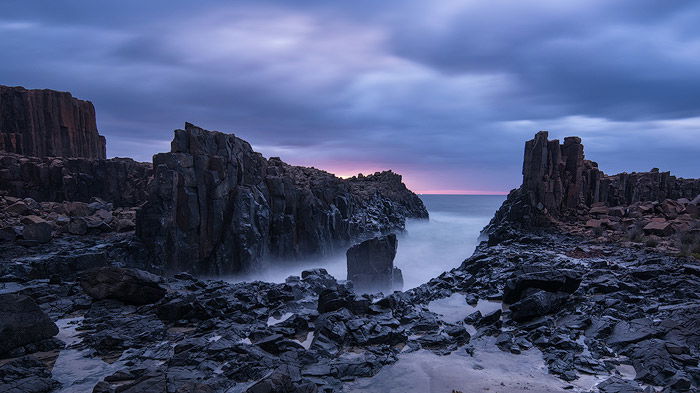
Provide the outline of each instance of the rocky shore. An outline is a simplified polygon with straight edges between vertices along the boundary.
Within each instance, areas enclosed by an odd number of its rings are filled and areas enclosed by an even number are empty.
[[[276,158],[265,159],[238,137],[189,125],[176,131],[170,152],[155,155],[152,167],[134,163],[107,164],[98,158],[75,172],[71,165],[9,155],[0,175],[29,184],[40,177],[7,175],[23,165],[62,175],[56,186],[71,190],[70,180],[96,168],[129,167],[119,179],[130,196],[119,201],[109,194],[51,192],[11,195],[35,186],[4,187],[0,205],[0,392],[200,392],[327,392],[362,391],[361,384],[419,356],[433,356],[459,365],[464,358],[476,360],[462,380],[454,370],[449,389],[466,392],[473,386],[496,391],[663,392],[697,391],[700,384],[700,261],[696,252],[698,180],[676,178],[660,171],[606,176],[584,157],[580,138],[549,142],[545,132],[526,144],[522,187],[513,191],[483,233],[485,239],[459,267],[403,292],[365,294],[341,277],[332,277],[321,267],[288,277],[284,283],[232,283],[208,277],[260,268],[278,261],[346,250],[355,243],[383,233],[382,248],[370,241],[347,255],[356,258],[375,253],[386,256],[384,280],[393,283],[396,240],[390,233],[403,230],[406,218],[428,218],[422,202],[390,171],[343,180],[318,169],[291,166]],[[547,373],[516,377],[506,369],[492,386],[486,356],[498,349],[503,364],[538,362]]]

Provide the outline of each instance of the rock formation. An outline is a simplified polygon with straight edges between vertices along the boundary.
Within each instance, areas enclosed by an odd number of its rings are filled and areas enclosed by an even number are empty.
[[[152,164],[137,162],[128,158],[114,158],[106,160],[99,160],[80,158],[65,158],[55,157],[45,158],[29,157],[7,153],[0,153],[0,194],[21,198],[31,198],[39,202],[55,202],[74,201],[89,202],[94,196],[120,207],[137,206],[146,201],[147,185],[152,174]]]
[[[44,312],[39,307],[31,297],[15,294],[0,294],[0,358],[19,347],[53,337],[58,333],[58,328]]]
[[[504,219],[514,222],[536,224],[545,224],[553,219],[561,220],[574,215],[588,212],[593,205],[614,206],[626,206],[636,202],[673,200],[684,198],[691,200],[700,194],[700,179],[688,179],[678,178],[655,168],[648,172],[622,173],[608,176],[598,169],[598,163],[585,159],[583,146],[579,137],[567,137],[561,145],[558,140],[548,140],[548,132],[541,131],[536,134],[534,139],[526,142],[523,169],[523,183],[520,188],[512,191],[507,200],[494,218],[491,227]]]
[[[91,102],[76,99],[70,93],[50,90],[28,90],[21,87],[0,86],[0,151],[38,157],[79,157],[95,159],[106,159],[106,145],[105,138],[99,135],[96,124],[95,110]]]
[[[347,279],[353,282],[354,287],[361,291],[372,291],[376,290],[381,291],[401,290],[403,285],[402,273],[393,263],[397,250],[398,242],[395,234],[387,235],[366,240],[349,248],[346,253],[347,261]]]
[[[83,274],[80,281],[81,286],[86,293],[95,299],[99,300],[106,299],[113,299],[123,301],[124,303],[140,305],[154,303],[162,298],[166,292],[158,283],[159,277],[153,275],[147,272],[136,269],[129,269],[113,267],[100,267],[102,268],[91,269]]]
[[[207,131],[187,123],[184,130],[176,130],[170,152],[154,155],[154,173],[147,202],[137,215],[137,233],[147,246],[157,265],[171,272],[184,271],[208,275],[232,274],[256,268],[264,257],[286,259],[314,255],[327,255],[347,245],[351,240],[364,235],[403,229],[406,217],[426,218],[428,214],[420,199],[404,186],[399,175],[389,172],[343,180],[321,170],[287,165],[278,158],[266,159],[254,151],[248,143],[230,134]]]

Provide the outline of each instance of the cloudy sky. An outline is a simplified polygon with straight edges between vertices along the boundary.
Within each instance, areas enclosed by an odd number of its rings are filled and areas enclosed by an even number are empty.
[[[582,136],[588,156],[609,173],[660,168],[685,177],[700,176],[700,1],[594,0],[456,0],[252,1],[51,1],[3,0],[0,4],[0,84],[66,90],[96,105],[99,131],[108,138],[108,156],[129,156],[146,161],[155,153],[168,150],[173,130],[188,121],[209,129],[231,132],[245,139],[266,156],[280,156],[289,163],[319,167],[343,176],[390,168],[402,174],[409,187],[418,192],[503,192],[519,185],[523,143],[538,130],[547,129],[553,137]]]

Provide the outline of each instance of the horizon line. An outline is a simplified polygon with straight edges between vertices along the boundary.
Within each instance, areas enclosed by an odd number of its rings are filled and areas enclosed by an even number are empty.
[[[419,191],[415,191],[416,194],[421,195],[495,195],[504,196],[510,193],[507,191],[501,191],[479,190],[423,190]]]

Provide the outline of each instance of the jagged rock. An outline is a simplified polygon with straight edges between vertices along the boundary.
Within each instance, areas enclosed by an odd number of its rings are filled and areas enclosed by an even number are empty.
[[[543,269],[544,270],[527,273],[517,275],[507,281],[503,293],[503,301],[506,303],[514,303],[520,300],[528,289],[539,289],[551,292],[559,292],[574,293],[578,288],[581,282],[582,278],[577,272],[570,270],[565,270]]]
[[[88,230],[88,226],[86,220],[81,217],[74,217],[70,219],[67,229],[69,233],[77,235],[82,235],[86,234]]]
[[[162,298],[166,292],[158,283],[159,279],[157,276],[140,270],[111,267],[103,267],[86,271],[81,277],[80,284],[87,294],[96,299],[113,299],[122,301],[131,304],[147,304],[156,302]]]
[[[558,140],[548,140],[548,131],[541,131],[536,134],[534,139],[526,142],[523,169],[523,182],[521,187],[510,193],[507,199],[486,228],[485,233],[494,233],[501,222],[506,221],[524,226],[534,226],[547,225],[554,219],[560,219],[576,213],[578,208],[598,214],[618,215],[621,211],[608,209],[604,206],[627,206],[638,201],[663,201],[668,199],[668,213],[677,215],[680,210],[677,202],[671,200],[682,198],[693,198],[700,193],[700,179],[689,179],[677,178],[668,172],[651,171],[607,175],[598,169],[597,163],[584,159],[583,146],[579,137],[567,137],[561,145]]]
[[[21,87],[0,86],[0,150],[8,152],[38,157],[79,157],[95,159],[106,159],[106,145],[105,138],[99,135],[96,125],[95,110],[91,102],[75,99],[70,93],[50,90],[28,90]]]
[[[37,216],[31,215],[23,218],[22,221],[23,225],[22,234],[24,240],[39,243],[46,243],[51,240],[52,232],[52,227],[47,221]]]
[[[143,240],[157,264],[172,272],[188,271],[199,274],[216,275],[242,272],[253,268],[263,256],[286,259],[314,255],[327,255],[344,246],[352,239],[366,234],[403,228],[406,217],[427,217],[427,212],[419,198],[404,186],[399,175],[387,172],[344,180],[317,169],[289,166],[277,158],[266,159],[254,152],[248,143],[230,134],[207,131],[187,123],[184,130],[176,130],[170,152],[154,155],[154,176],[146,205],[138,212],[136,224],[139,237]]]
[[[147,186],[152,174],[152,165],[148,163],[140,163],[128,158],[114,158],[106,160],[100,159],[51,157],[47,158],[27,157],[14,154],[0,152],[0,193],[21,198],[29,197],[39,201],[51,201],[55,202],[72,201],[91,202],[95,196],[118,206],[137,206],[146,200]],[[98,208],[92,206],[89,212],[80,212],[81,216],[89,215]]]
[[[5,208],[4,211],[9,214],[17,216],[22,216],[27,214],[31,214],[32,212],[31,210],[24,201],[18,201],[13,204]]]
[[[557,311],[566,301],[569,297],[569,293],[559,292],[550,292],[539,290],[510,305],[511,317],[514,321],[522,322],[537,317],[546,315]]]
[[[354,287],[361,291],[386,290],[401,289],[394,280],[394,272],[396,268],[393,265],[393,261],[396,255],[398,243],[395,233],[383,236],[374,238],[364,241],[349,248],[346,253],[347,261],[347,279],[353,282]],[[396,276],[400,275],[400,269]]]
[[[70,202],[66,202],[64,205],[65,210],[68,215],[72,217],[86,217],[90,215],[94,212],[94,209],[90,207],[87,203],[78,201],[72,201]]]
[[[0,294],[0,356],[9,352],[16,348],[32,343],[53,337],[58,333],[58,328],[54,323],[39,307],[33,299],[27,296],[14,294]]]
[[[645,233],[652,235],[663,236],[667,236],[673,233],[674,230],[670,222],[663,222],[653,221],[645,225],[643,229]]]
[[[60,387],[60,383],[53,379],[50,371],[45,364],[31,356],[26,356],[11,361],[0,366],[0,392],[9,393],[49,393]]]
[[[255,383],[244,392],[247,393],[314,393],[318,392],[317,386],[312,382],[302,378],[300,368],[287,365],[283,365],[278,368],[260,380]]]
[[[603,393],[638,393],[643,391],[643,387],[635,381],[631,380],[626,380],[616,376],[614,376],[609,378],[597,385],[597,388]]]

